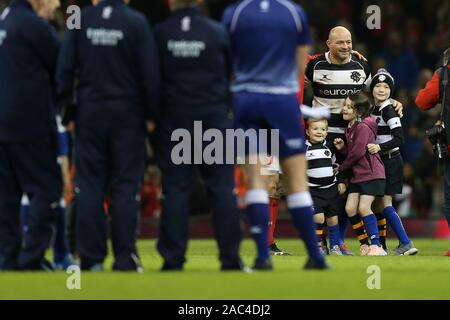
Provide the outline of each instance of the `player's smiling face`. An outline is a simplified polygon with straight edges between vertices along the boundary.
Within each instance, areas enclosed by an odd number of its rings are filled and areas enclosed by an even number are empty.
[[[352,106],[352,101],[348,98],[346,98],[344,102],[343,111],[342,109],[343,119],[347,121],[351,121],[356,119],[357,115],[353,107]]]
[[[327,125],[326,121],[314,121],[308,124],[307,134],[309,138],[312,143],[320,143],[324,141],[327,135]]]
[[[337,59],[341,61],[345,61],[350,57],[352,49],[352,38],[351,33],[346,30],[338,30],[333,33],[331,38],[327,42],[331,55]]]
[[[387,100],[390,95],[390,88],[387,83],[382,82],[375,85],[373,91],[373,95],[376,102],[382,102],[386,100]]]

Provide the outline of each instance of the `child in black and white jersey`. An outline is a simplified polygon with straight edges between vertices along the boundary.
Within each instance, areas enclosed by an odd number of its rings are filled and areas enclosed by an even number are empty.
[[[338,183],[333,167],[335,158],[327,145],[326,139],[328,126],[327,120],[310,118],[307,122],[307,126],[306,133],[308,138],[307,144],[306,156],[308,167],[307,173],[309,182],[309,186],[314,205],[314,220],[316,227],[317,242],[322,254],[326,255],[326,249],[322,243],[322,236],[324,231],[325,221],[328,228],[328,233],[330,240],[330,254],[335,255],[344,255],[340,248],[340,243],[338,219],[338,215],[341,210],[339,198],[345,192],[346,188],[345,183]]]
[[[387,250],[385,242],[386,236],[386,218],[400,242],[394,251],[394,255],[415,255],[418,251],[410,240],[392,203],[393,195],[402,193],[403,179],[403,162],[399,148],[404,140],[401,122],[392,105],[390,99],[391,94],[394,89],[394,78],[384,69],[379,69],[377,73],[373,78],[370,84],[370,92],[373,94],[374,104],[371,115],[378,125],[376,143],[374,144],[368,144],[368,151],[372,154],[379,153],[384,164],[386,177],[386,189],[383,197],[375,200],[373,207],[377,217],[380,237],[380,241],[386,251]]]

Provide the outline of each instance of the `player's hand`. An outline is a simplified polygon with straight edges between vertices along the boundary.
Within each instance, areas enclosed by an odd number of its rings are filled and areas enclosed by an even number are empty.
[[[153,133],[156,127],[155,123],[152,121],[146,121],[146,126],[147,130],[149,133]]]
[[[378,153],[381,149],[379,145],[380,144],[368,144],[367,147],[368,151],[372,154],[374,154]]]
[[[357,51],[356,50],[352,50],[351,53],[352,54],[356,56],[357,56],[358,59],[362,60],[367,62],[368,61],[366,57]]]
[[[337,150],[341,150],[344,146],[345,143],[344,143],[343,139],[339,138],[335,138],[333,142]]]
[[[399,116],[401,119],[403,116],[403,107],[402,103],[394,99],[390,99],[391,103],[393,106],[396,112]]]
[[[338,189],[339,195],[343,195],[346,192],[347,188],[345,184],[346,183],[339,183],[338,185]]]
[[[67,131],[68,132],[72,134],[74,133],[75,129],[75,122],[72,120],[73,121],[69,121],[65,127]]]

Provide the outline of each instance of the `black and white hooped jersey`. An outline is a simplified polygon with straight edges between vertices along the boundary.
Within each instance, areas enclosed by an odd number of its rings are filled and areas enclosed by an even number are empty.
[[[403,141],[403,135],[401,122],[399,117],[395,111],[389,99],[388,99],[379,106],[374,106],[371,115],[373,119],[378,125],[376,143],[380,145],[381,151],[382,152],[399,150],[399,148]]]
[[[307,174],[309,182],[309,187],[313,187],[321,189],[325,189],[330,187],[334,185],[337,180],[335,175],[333,171],[333,164],[335,161],[335,157],[328,147],[325,140],[323,143],[318,143],[314,144],[309,141],[306,142],[307,148],[306,153],[306,157],[308,164]]]
[[[369,65],[365,62],[353,56],[350,57],[347,63],[341,64],[332,64],[329,57],[329,51],[312,59],[308,64],[306,68],[305,75],[307,82],[311,83],[314,91],[314,97],[312,103],[312,107],[328,107],[331,112],[331,116],[328,122],[328,132],[332,133],[343,134],[348,122],[343,119],[341,114],[344,102],[346,97],[363,89],[370,83],[371,77]]]

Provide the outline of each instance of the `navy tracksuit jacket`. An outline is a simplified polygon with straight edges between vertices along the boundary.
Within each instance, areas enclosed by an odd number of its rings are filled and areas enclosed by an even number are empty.
[[[77,211],[77,249],[81,259],[83,269],[88,269],[97,264],[102,263],[107,253],[106,240],[106,219],[103,209],[103,201],[107,195],[111,201],[110,209],[112,242],[115,258],[113,270],[135,270],[138,263],[135,244],[138,216],[138,192],[144,169],[146,152],[145,145],[145,120],[153,120],[157,118],[156,108],[159,77],[157,55],[152,32],[145,16],[126,6],[122,0],[103,0],[99,5],[83,8],[81,15],[81,29],[67,32],[59,58],[57,72],[58,96],[61,100],[70,98],[74,84],[76,82],[75,156]]]
[[[16,0],[0,14],[0,269],[40,269],[48,267],[44,262],[44,255],[52,236],[52,227],[55,217],[54,207],[58,204],[61,193],[62,184],[60,170],[57,164],[57,141],[54,106],[54,75],[59,47],[59,43],[51,25],[37,16],[28,2],[24,0]],[[19,210],[22,193],[27,193],[30,198],[29,230],[24,237],[23,247],[19,227],[20,221]]]
[[[226,128],[233,128],[228,115],[230,107],[229,81],[231,67],[228,36],[226,30],[219,24],[203,16],[195,7],[175,11],[165,22],[155,27],[155,36],[158,44],[161,67],[161,104],[160,111],[161,119],[155,140],[158,147],[155,154],[163,172],[162,176],[163,198],[158,249],[164,260],[163,270],[183,269],[188,236],[189,203],[197,168],[203,179],[213,212],[213,221],[220,252],[220,258],[223,269],[238,269],[241,263],[238,252],[241,235],[238,212],[234,193],[233,166],[216,164],[195,166],[188,164],[175,165],[171,158],[171,151],[174,146],[170,136],[174,129],[183,128],[188,130],[194,140],[193,129],[194,121],[202,121],[203,130],[210,128],[218,128],[224,133]],[[193,154],[202,150],[192,150]]]

